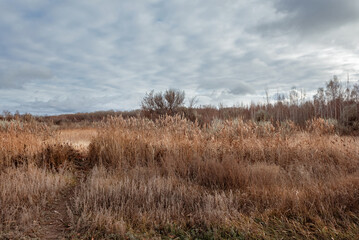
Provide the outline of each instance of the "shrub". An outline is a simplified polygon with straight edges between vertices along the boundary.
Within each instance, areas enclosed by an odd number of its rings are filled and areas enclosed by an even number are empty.
[[[74,198],[75,203],[71,211],[74,217],[72,225],[76,231],[91,232],[99,231],[127,236],[128,231],[136,230],[156,234],[169,225],[175,225],[182,229],[188,228],[203,231],[213,228],[234,228],[243,233],[253,233],[261,228],[253,238],[266,239],[316,239],[312,236],[322,239],[340,239],[340,234],[346,234],[341,239],[352,239],[359,230],[357,223],[359,210],[358,200],[359,168],[356,144],[349,138],[328,134],[333,131],[333,125],[322,119],[316,119],[308,123],[308,132],[300,130],[293,122],[288,121],[276,128],[269,122],[245,122],[241,119],[225,120],[217,119],[204,128],[179,116],[174,117],[166,116],[155,120],[114,118],[105,123],[98,136],[93,139],[90,147],[89,158],[95,167],[76,193]],[[347,226],[352,226],[353,230],[348,230]],[[153,235],[142,238],[155,238]],[[327,232],[321,232],[325,228]]]
[[[178,113],[179,109],[184,105],[185,95],[184,91],[175,90],[173,89],[169,89],[164,92],[154,93],[153,90],[144,97],[141,104],[142,110],[145,116],[150,117],[158,117],[158,115],[163,115],[165,114],[170,115],[174,115]]]

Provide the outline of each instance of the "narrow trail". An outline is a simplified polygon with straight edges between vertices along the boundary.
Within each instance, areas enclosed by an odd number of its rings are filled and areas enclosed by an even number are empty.
[[[68,237],[71,231],[70,226],[70,218],[68,213],[69,207],[73,204],[75,192],[76,188],[79,187],[81,182],[85,180],[90,170],[90,168],[87,163],[87,153],[76,151],[76,156],[71,157],[70,161],[72,162],[74,167],[73,172],[75,178],[73,182],[69,183],[67,187],[61,190],[53,201],[49,203],[47,207],[44,211],[42,219],[40,221],[40,231],[37,237],[40,239],[69,239]]]
[[[74,185],[68,187],[60,192],[58,196],[45,211],[43,219],[40,220],[41,230],[39,237],[41,239],[66,239],[68,232],[69,224],[70,220],[68,216],[68,207],[70,206],[74,196],[74,192],[77,185],[73,184]]]

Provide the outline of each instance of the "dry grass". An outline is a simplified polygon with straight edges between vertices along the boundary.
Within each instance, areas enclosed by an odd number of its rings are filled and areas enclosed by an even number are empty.
[[[70,147],[59,143],[55,145],[57,134],[47,126],[36,122],[27,123],[12,121],[14,122],[3,122],[0,128],[0,233],[0,239],[19,239],[25,237],[36,237],[41,231],[40,220],[44,219],[44,212],[55,198],[59,192],[73,182],[74,178],[71,172],[59,168],[67,163],[73,151]]]
[[[89,158],[93,165],[98,165],[81,185],[76,194],[76,199],[73,209],[73,230],[78,231],[103,232],[129,235],[129,232],[146,232],[152,237],[171,226],[176,226],[180,229],[199,229],[206,232],[215,229],[231,229],[244,236],[256,238],[260,236],[269,239],[277,234],[283,237],[350,237],[358,236],[359,190],[359,146],[356,138],[342,137],[331,134],[329,126],[320,119],[308,124],[308,131],[300,131],[293,123],[283,123],[276,129],[269,123],[259,124],[237,120],[223,122],[218,121],[209,126],[202,128],[179,117],[173,118],[168,117],[154,122],[137,119],[126,120],[119,118],[113,119],[103,126],[98,137],[92,141],[89,151]]]
[[[17,165],[27,161],[31,156],[42,149],[45,141],[52,137],[53,137],[53,132],[45,125],[34,122],[32,123],[26,123],[14,121],[10,122],[0,122],[0,168],[6,166]]]
[[[248,239],[357,239],[359,235],[359,147],[357,138],[335,136],[333,126],[326,121],[319,119],[308,122],[305,130],[301,130],[291,122],[278,123],[276,127],[269,123],[245,122],[239,119],[227,121],[214,121],[209,125],[202,126],[178,117],[168,117],[157,120],[112,118],[97,125],[96,129],[62,129],[55,132],[47,128],[37,132],[32,131],[33,125],[20,130],[8,128],[0,132],[1,137],[6,140],[1,142],[0,205],[5,207],[0,209],[1,215],[0,223],[3,234],[23,233],[41,219],[41,211],[56,195],[59,190],[70,183],[73,170],[87,152],[88,173],[79,183],[75,190],[69,212],[69,225],[73,237],[77,236],[101,238],[166,238]],[[26,165],[14,164],[20,157],[27,157]],[[86,153],[85,145],[78,148],[77,142],[90,142]]]
[[[55,197],[57,193],[72,181],[72,176],[68,173],[61,172],[57,173],[50,172],[44,169],[40,169],[33,166],[27,166],[29,167],[13,168],[8,168],[0,173],[0,238],[8,237],[12,239],[17,239],[24,235],[32,236],[36,236],[41,229],[39,225],[40,220],[43,216],[43,212],[46,207]]]
[[[97,132],[96,128],[80,128],[78,129],[63,129],[58,132],[58,137],[56,141],[58,142],[65,143],[70,145],[77,150],[84,152],[87,151],[88,147],[91,142],[92,138],[97,136]]]

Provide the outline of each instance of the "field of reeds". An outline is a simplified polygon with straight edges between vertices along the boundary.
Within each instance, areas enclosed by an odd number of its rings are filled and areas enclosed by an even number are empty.
[[[239,119],[225,120],[214,120],[209,124],[201,125],[177,116],[160,118],[154,121],[142,118],[129,118],[115,117],[109,118],[91,127],[71,129],[59,129],[47,123],[2,122],[0,132],[0,238],[24,238],[57,239],[63,237],[74,239],[207,239],[359,239],[359,138],[338,135],[333,125],[322,119],[308,120],[305,127],[300,127],[289,121],[280,123],[245,121]]]

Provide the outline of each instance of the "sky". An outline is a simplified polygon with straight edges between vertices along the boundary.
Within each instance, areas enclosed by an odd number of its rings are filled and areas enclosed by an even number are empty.
[[[106,110],[127,110],[138,109],[146,92],[161,91],[171,88],[185,90],[187,98],[197,97],[199,105],[230,106],[255,102],[264,102],[264,92],[267,88],[271,98],[277,93],[288,92],[293,86],[306,92],[308,98],[336,74],[342,80],[359,81],[359,1],[355,0],[162,0],[64,0],[60,1],[42,0],[0,0],[0,111],[6,110],[45,115]]]

